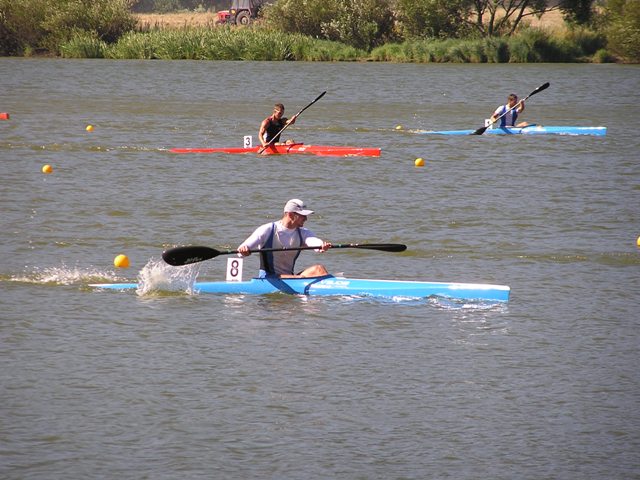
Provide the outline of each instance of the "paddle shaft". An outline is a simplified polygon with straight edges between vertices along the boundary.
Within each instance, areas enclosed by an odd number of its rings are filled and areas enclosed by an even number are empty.
[[[203,261],[222,255],[231,255],[238,254],[238,250],[232,250],[220,251],[211,247],[199,246],[185,246],[173,248],[163,252],[162,256],[166,263],[175,266],[180,266]],[[349,248],[366,249],[393,252],[403,252],[407,247],[403,244],[334,244],[329,248],[333,249]],[[291,251],[304,250],[317,250],[321,247],[315,246],[302,246],[300,247],[268,248],[251,250],[250,253]]]
[[[492,125],[505,116],[510,112],[516,108],[530,97],[544,90],[550,86],[550,82],[546,82],[546,83],[538,87],[523,99],[519,100],[514,106],[510,108],[501,115],[494,121],[491,122],[491,126]],[[490,126],[485,126],[478,129],[471,134],[475,135],[482,135]]]
[[[286,123],[282,129],[263,147],[257,152],[260,154],[266,149],[274,143],[276,139],[280,136],[282,132],[288,128],[291,123]],[[296,118],[307,109],[323,97],[327,93],[324,91],[315,99],[310,103],[303,108],[292,117],[292,120]]]

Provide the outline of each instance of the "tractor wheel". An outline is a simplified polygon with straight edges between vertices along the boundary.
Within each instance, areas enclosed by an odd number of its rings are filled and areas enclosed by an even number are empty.
[[[239,25],[246,26],[250,24],[251,20],[249,12],[245,11],[239,13],[236,17],[236,23]]]

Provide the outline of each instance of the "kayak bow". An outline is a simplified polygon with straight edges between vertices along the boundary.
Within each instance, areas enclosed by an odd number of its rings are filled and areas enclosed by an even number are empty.
[[[335,146],[311,145],[299,143],[285,145],[271,145],[262,152],[262,155],[284,154],[308,154],[322,156],[335,156],[339,157],[360,156],[380,156],[381,148],[370,148],[343,146]],[[183,154],[190,153],[204,153],[241,154],[257,154],[263,147],[239,148],[173,148],[169,150],[173,153]]]
[[[364,296],[396,298],[423,298],[434,296],[465,300],[508,302],[511,287],[502,285],[388,280],[357,279],[329,276],[324,277],[283,279],[277,278],[254,278],[248,281],[238,282],[199,282],[194,284],[194,291],[201,293],[222,294],[252,294],[259,295],[277,293],[329,296],[333,295]],[[89,286],[102,289],[121,290],[137,289],[138,283],[115,283],[113,284],[93,284]]]
[[[569,126],[553,126],[531,125],[523,127],[504,127],[488,128],[484,133],[485,135],[492,134],[497,134],[512,135],[516,134],[541,135],[585,135],[602,136],[606,135],[607,127],[591,127]],[[440,135],[470,135],[474,133],[474,130],[454,130],[440,131],[414,130],[413,133],[421,134]]]

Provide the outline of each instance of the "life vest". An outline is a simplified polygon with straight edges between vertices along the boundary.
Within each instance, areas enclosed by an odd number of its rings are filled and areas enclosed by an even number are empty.
[[[518,116],[517,107],[511,110],[509,114],[505,113],[509,111],[509,107],[507,105],[503,105],[499,115],[504,115],[501,119],[500,127],[515,126]],[[511,116],[511,121],[509,125],[507,125],[507,117]]]
[[[264,276],[269,276],[276,275],[274,264],[274,252],[260,252],[260,267],[261,273],[264,272]],[[275,221],[272,225],[270,235],[262,248],[273,248],[273,241],[276,229]],[[295,254],[291,268],[291,272],[287,272],[293,275],[293,270],[296,261],[301,252],[299,249]],[[299,246],[303,246],[303,238],[300,229],[296,229],[299,237]]]

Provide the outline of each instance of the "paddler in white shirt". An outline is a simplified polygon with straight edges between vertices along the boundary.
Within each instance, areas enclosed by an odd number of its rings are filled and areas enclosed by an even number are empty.
[[[309,215],[314,214],[313,210],[308,209],[301,199],[291,199],[285,205],[282,218],[278,221],[264,224],[257,228],[236,250],[243,256],[249,256],[252,250],[267,248],[291,248],[307,246],[316,247],[318,252],[325,252],[333,245],[319,238],[310,230],[304,226]],[[259,277],[277,276],[283,278],[316,277],[328,275],[326,268],[320,264],[313,265],[296,274],[294,269],[296,261],[301,251],[297,250],[288,250],[280,252],[260,252],[261,264]]]
[[[510,127],[514,126],[521,127],[527,126],[528,122],[521,122],[516,125],[518,115],[525,110],[525,106],[524,101],[518,102],[518,96],[512,93],[508,96],[507,103],[497,108],[490,119],[492,124],[496,122],[498,118],[502,117],[500,123],[500,127]]]

